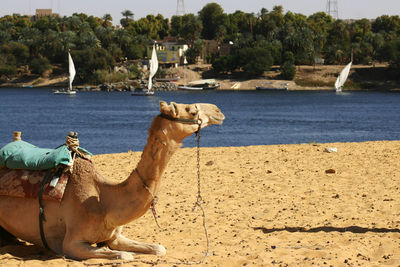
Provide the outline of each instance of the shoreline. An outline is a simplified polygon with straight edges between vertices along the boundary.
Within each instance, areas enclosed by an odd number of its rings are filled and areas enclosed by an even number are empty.
[[[221,86],[218,90],[256,90],[256,86],[267,83],[272,87],[279,88],[284,84],[288,84],[288,91],[301,90],[333,90],[334,84],[337,76],[343,67],[342,65],[296,66],[296,75],[293,81],[279,79],[279,66],[274,66],[261,77],[251,79],[241,78],[230,75],[220,76],[216,77],[209,74],[211,66],[209,65],[190,65],[185,68],[181,66],[174,69],[169,69],[169,75],[173,76],[186,77],[178,80],[176,84],[184,84],[190,81],[211,78],[216,80]],[[400,90],[400,82],[393,80],[388,80],[387,76],[387,64],[380,64],[375,66],[365,65],[353,65],[344,90]],[[19,81],[4,83],[0,84],[0,87],[21,87],[32,84],[36,87],[48,87],[55,88],[65,87],[67,83],[67,75],[60,75],[47,78],[37,77],[25,78],[23,82]],[[100,85],[82,84],[73,87],[86,91],[96,91],[100,90]],[[114,88],[110,91],[132,91],[127,86],[128,82],[115,83]],[[169,88],[165,82],[163,86],[159,86],[159,88]],[[121,88],[117,88],[117,84],[121,84]],[[157,91],[165,91],[160,89]]]

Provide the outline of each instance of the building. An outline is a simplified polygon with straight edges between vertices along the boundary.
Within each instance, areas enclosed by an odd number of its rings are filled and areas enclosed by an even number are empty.
[[[171,40],[163,40],[148,46],[147,50],[147,54],[151,56],[151,52],[153,45],[156,45],[156,51],[159,63],[160,64],[168,65],[172,66],[177,67],[177,66],[185,63],[185,59],[184,54],[187,49],[188,49],[188,45],[186,44],[179,44],[178,42]]]
[[[52,9],[36,9],[36,13],[33,17],[32,15],[32,20],[35,21],[43,17],[59,17],[61,16],[57,13],[53,13],[52,10]]]

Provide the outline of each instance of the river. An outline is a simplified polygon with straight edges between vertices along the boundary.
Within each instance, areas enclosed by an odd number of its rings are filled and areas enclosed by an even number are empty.
[[[147,137],[147,131],[153,117],[159,113],[159,100],[187,103],[212,103],[217,105],[227,117],[222,126],[210,126],[202,131],[201,145],[209,147],[220,146],[236,146],[286,144],[318,142],[353,142],[383,140],[400,140],[400,94],[396,92],[358,91],[337,94],[332,91],[246,91],[158,92],[152,97],[131,96],[130,92],[78,92],[76,96],[54,95],[50,89],[33,88],[0,88],[0,148],[12,140],[12,131],[22,131],[22,139],[40,147],[54,148],[63,143],[68,132],[73,131],[79,132],[80,145],[95,154],[114,153],[143,150]],[[187,138],[183,144],[187,147],[195,146],[194,138]]]

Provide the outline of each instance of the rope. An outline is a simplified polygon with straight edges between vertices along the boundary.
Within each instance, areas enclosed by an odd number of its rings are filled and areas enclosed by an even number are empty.
[[[158,227],[158,228],[162,229],[161,228],[158,222],[157,217],[155,206],[156,205],[158,201],[158,197],[153,194],[150,189],[147,185],[142,177],[139,172],[137,168],[136,167],[135,172],[136,172],[144,187],[152,197],[152,199],[151,208],[154,219]]]
[[[85,159],[90,159],[90,155],[87,154],[79,150],[79,139],[77,138],[77,134],[76,132],[74,133],[71,132],[67,135],[65,144],[75,153],[74,157],[75,159],[75,155],[76,155]]]

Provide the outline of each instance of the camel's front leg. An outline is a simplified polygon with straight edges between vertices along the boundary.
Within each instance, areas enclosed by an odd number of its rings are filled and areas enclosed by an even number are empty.
[[[115,239],[106,244],[110,247],[109,248],[117,250],[135,252],[137,253],[152,254],[160,256],[164,256],[166,254],[166,250],[165,247],[159,244],[153,244],[135,241],[128,238],[119,233],[118,232]]]
[[[74,259],[81,260],[93,258],[119,259],[126,260],[134,260],[134,253],[130,252],[112,250],[105,247],[100,248],[96,247],[93,247],[89,244],[85,242],[78,242],[80,241],[72,242],[65,242],[64,240],[63,247],[63,254],[68,257]]]

